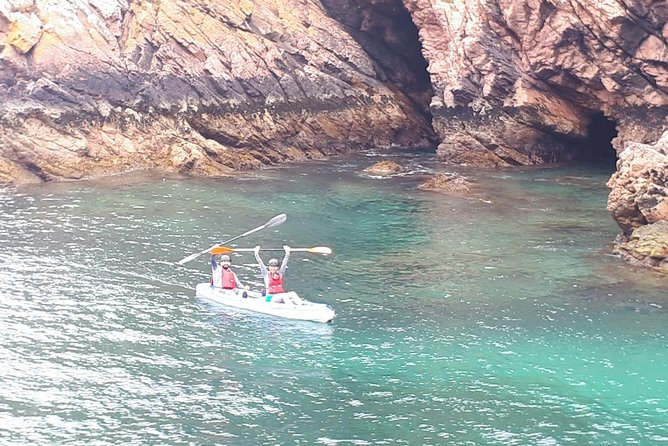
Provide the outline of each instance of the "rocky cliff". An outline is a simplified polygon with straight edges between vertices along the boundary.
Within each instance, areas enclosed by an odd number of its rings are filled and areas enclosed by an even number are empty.
[[[655,143],[667,126],[668,88],[668,24],[668,5],[665,1],[517,0],[482,1],[478,0],[454,1],[404,0],[419,30],[424,55],[429,64],[429,71],[435,93],[431,105],[434,127],[440,136],[439,155],[447,161],[492,166],[538,164],[576,157],[594,143],[590,134],[592,120],[603,117],[616,124],[618,136],[612,143],[619,153],[626,142]]]
[[[668,264],[668,234],[663,234],[658,223],[668,221],[668,161],[666,147],[668,124],[668,3],[664,1],[574,0],[473,0],[459,1],[403,0],[418,29],[434,92],[430,106],[433,126],[440,139],[437,153],[444,161],[489,167],[540,164],[591,157],[611,142],[618,157],[617,171],[608,183],[611,190],[608,208],[622,229],[617,250],[628,259],[641,264],[663,268]],[[638,238],[643,234],[643,242],[627,243]],[[645,225],[653,225],[654,230],[646,231]],[[600,133],[601,125],[609,131]]]
[[[38,0],[0,0],[0,164],[0,182],[27,182],[81,178],[140,168],[157,168],[212,176],[285,160],[306,158],[360,147],[425,146],[432,144],[433,134],[426,117],[416,112],[413,101],[391,84],[382,83],[383,71],[337,21],[329,17],[319,3],[308,0],[217,2],[193,0],[170,1],[76,0],[55,2]]]

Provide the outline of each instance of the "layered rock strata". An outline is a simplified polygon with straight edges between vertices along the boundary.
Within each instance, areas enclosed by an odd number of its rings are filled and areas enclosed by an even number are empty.
[[[140,168],[156,168],[207,175],[217,175],[279,161],[306,158],[363,147],[427,146],[433,138],[430,126],[405,94],[382,83],[382,68],[375,65],[359,44],[325,13],[319,3],[307,0],[218,2],[189,0],[167,2],[87,1],[0,0],[0,10],[0,182],[28,182],[89,177]]]

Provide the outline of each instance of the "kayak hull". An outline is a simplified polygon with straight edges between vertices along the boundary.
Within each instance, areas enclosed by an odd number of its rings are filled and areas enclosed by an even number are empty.
[[[316,303],[297,298],[302,303],[298,305],[292,303],[276,302],[277,298],[284,296],[286,301],[292,295],[296,296],[295,292],[275,294],[273,301],[268,301],[259,292],[242,290],[236,291],[212,287],[209,283],[201,283],[196,286],[196,295],[216,303],[231,307],[289,319],[326,323],[331,322],[335,316],[334,310],[328,304]]]

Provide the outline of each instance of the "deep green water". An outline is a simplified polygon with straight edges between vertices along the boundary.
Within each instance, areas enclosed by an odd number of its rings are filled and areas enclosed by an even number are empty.
[[[46,185],[0,191],[0,443],[10,445],[46,444],[127,445],[651,445],[668,443],[668,277],[628,267],[608,252],[618,230],[605,210],[609,170],[589,167],[506,171],[459,171],[477,182],[478,193],[465,198],[418,191],[415,187],[435,168],[428,154],[398,154],[396,159],[412,168],[411,174],[387,179],[368,178],[357,173],[378,159],[374,157],[347,158],[264,171],[236,180],[169,178],[140,174],[89,182]],[[332,305],[338,313],[333,325],[294,322],[226,309],[194,297],[194,285],[209,278],[206,255],[182,268],[172,262],[260,225],[281,212],[289,215],[286,224],[239,239],[238,246],[331,246],[336,253],[329,257],[293,253],[286,281],[304,297]],[[234,256],[234,265],[242,280],[258,286],[261,281],[251,254]]]

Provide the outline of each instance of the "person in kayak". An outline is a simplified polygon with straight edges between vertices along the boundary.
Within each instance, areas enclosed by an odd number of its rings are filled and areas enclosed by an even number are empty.
[[[241,283],[236,274],[230,267],[231,265],[231,259],[229,255],[222,255],[220,258],[220,267],[216,261],[216,256],[212,254],[211,258],[212,274],[210,282],[213,287],[220,288],[228,290],[232,290],[238,293],[241,289],[245,290],[249,290],[249,286],[245,286]]]
[[[266,300],[272,302],[292,303],[296,305],[302,304],[302,300],[294,293],[289,293],[285,291],[283,280],[285,275],[290,254],[290,247],[286,245],[283,246],[285,254],[280,265],[278,259],[272,257],[268,262],[268,267],[266,267],[259,254],[260,246],[256,246],[253,251],[260,268],[265,284],[265,288]]]

